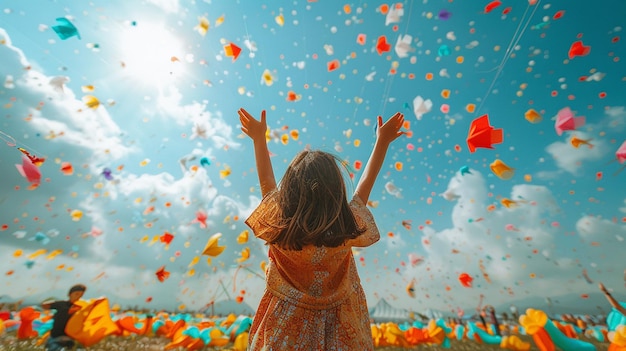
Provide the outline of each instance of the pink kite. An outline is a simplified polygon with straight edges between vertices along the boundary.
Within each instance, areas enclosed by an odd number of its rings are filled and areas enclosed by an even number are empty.
[[[621,164],[626,162],[626,141],[624,141],[621,146],[620,146],[616,152],[616,157],[619,163]]]
[[[200,227],[202,228],[206,228],[207,226],[206,222],[207,218],[208,218],[207,213],[202,210],[200,210],[196,212],[196,218],[191,222],[194,223],[199,223]]]
[[[574,114],[569,107],[565,107],[558,112],[555,125],[555,128],[558,135],[562,135],[563,131],[574,130],[584,125],[585,123],[585,116],[575,117],[574,118]]]
[[[26,156],[22,156],[22,165],[17,164],[15,165],[21,175],[26,178],[28,182],[35,186],[39,185],[41,180],[41,173],[38,167]]]

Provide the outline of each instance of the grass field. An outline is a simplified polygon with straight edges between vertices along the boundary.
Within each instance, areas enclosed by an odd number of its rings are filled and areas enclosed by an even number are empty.
[[[90,347],[85,350],[94,351],[159,351],[164,350],[164,346],[169,342],[169,339],[159,337],[132,336],[128,337],[108,337],[99,343]],[[452,340],[452,348],[445,348],[435,345],[421,345],[410,348],[388,347],[377,347],[376,351],[425,350],[433,351],[438,350],[465,351],[496,350],[504,350],[498,345],[493,345],[479,344],[473,341],[467,340],[460,341]],[[36,345],[36,340],[17,340],[14,332],[0,335],[0,351],[43,351],[45,347]],[[596,346],[596,351],[607,351],[609,344],[605,343],[598,343],[591,339],[583,340],[592,343]],[[217,348],[207,347],[201,349],[207,351],[226,351],[233,350],[231,345]],[[525,342],[530,342],[532,346],[530,350],[539,350],[528,336],[520,336]],[[186,349],[179,348],[181,351]]]

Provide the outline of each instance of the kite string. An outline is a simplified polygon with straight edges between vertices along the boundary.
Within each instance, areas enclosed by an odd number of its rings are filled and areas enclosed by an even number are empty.
[[[256,272],[255,272],[248,268],[249,265],[242,265],[240,264],[235,271],[233,278],[233,292],[236,292],[237,290],[236,286],[237,282],[237,275],[240,269],[243,269],[247,271],[264,280],[265,280],[265,278]]]
[[[10,135],[0,130],[0,138],[4,141],[5,141],[8,146],[15,147],[17,143],[15,139]]]
[[[533,10],[528,19],[527,19],[521,32],[517,37],[516,42],[511,45],[510,46],[507,50],[511,51],[517,46],[523,35],[526,31],[541,1],[542,0],[539,0],[536,4]],[[512,51],[506,58],[505,63],[507,62],[510,57],[512,53]],[[522,16],[523,19],[528,11],[528,6],[523,17]],[[521,24],[523,20],[521,20],[520,22],[520,26]],[[519,24],[518,27],[519,29]]]
[[[245,14],[241,17],[243,18],[244,29],[246,34],[246,38],[250,43],[250,47],[252,47],[252,41],[247,22],[247,17]],[[256,54],[254,54],[249,56],[252,62],[252,70],[255,77],[259,77],[259,75],[256,68],[257,64],[256,59],[255,61]],[[256,86],[259,92],[262,91],[260,83],[262,81],[258,79],[256,81]],[[251,48],[248,50],[252,52]]]
[[[389,79],[387,80],[383,94],[383,104],[382,109],[380,115],[384,115],[387,103],[389,99],[389,95],[391,90],[396,73],[392,74],[388,72],[388,76],[390,75]],[[411,14],[412,10],[413,0],[411,0],[409,7],[409,11],[406,22],[404,34],[407,34],[410,27],[411,19]]]
[[[361,82],[361,90],[359,94],[358,98],[362,99],[362,97],[365,92],[365,88],[367,80],[365,78],[362,84]],[[356,115],[359,110],[359,105],[361,104],[356,101],[355,102],[354,112],[352,114],[352,121],[356,120]],[[353,35],[356,34],[356,29],[355,25],[351,28],[355,28],[352,32]],[[357,7],[361,7],[363,3],[363,1],[361,0],[357,6]]]
[[[395,76],[395,74],[392,74],[388,72],[387,74],[388,78],[385,83],[385,87],[383,91],[383,101],[382,108],[380,111],[379,115],[384,116],[385,111],[387,103],[389,99],[389,97]]]
[[[521,37],[520,29],[524,19],[529,8],[527,7],[522,18],[507,47],[501,61],[496,67],[496,73],[489,86],[476,111],[477,114],[480,111],[491,92],[504,67],[504,65],[511,53],[511,48],[515,46],[513,44],[518,35]]]
[[[22,148],[35,154],[42,157],[46,158],[48,156],[45,154],[40,152],[36,149],[21,141],[16,140],[14,137],[0,130],[0,139],[1,139],[6,142],[7,146],[14,147]],[[20,145],[22,146],[17,146]]]
[[[527,19],[525,19],[529,9],[533,5],[529,5],[526,9],[514,33],[502,59],[499,65],[496,66],[497,70],[495,75],[490,84],[490,85],[476,110],[476,114],[480,111],[491,92],[505,65],[512,54],[514,49],[517,45],[521,39],[534,15],[541,1],[539,0],[535,5],[533,11]],[[519,31],[523,24],[524,24],[523,28]]]
[[[219,281],[219,282],[224,292],[228,298],[228,300],[232,300],[232,299],[229,293],[228,292],[228,291],[223,282],[220,278]]]
[[[355,101],[355,106],[352,117],[352,120],[356,120],[356,116],[359,109],[359,105],[361,104]],[[366,86],[366,82],[365,78],[363,83],[362,83],[360,92],[358,97],[361,98],[364,94],[364,93]],[[356,6],[360,8],[363,2],[362,0],[361,0],[358,5],[359,6]],[[351,32],[354,34],[356,34],[356,29]],[[352,28],[356,28],[354,25]]]
[[[235,271],[233,278],[233,292],[235,292],[237,291],[236,286],[237,274],[239,271],[243,266],[241,265],[239,265]]]
[[[406,25],[404,34],[406,35],[408,32],[409,26],[408,24],[410,23],[411,17],[412,12],[413,0],[411,0],[409,7],[409,11],[407,21],[407,27]]]
[[[265,280],[265,277],[264,277],[258,273],[252,270],[246,266],[243,266],[242,268],[247,271],[264,280]]]

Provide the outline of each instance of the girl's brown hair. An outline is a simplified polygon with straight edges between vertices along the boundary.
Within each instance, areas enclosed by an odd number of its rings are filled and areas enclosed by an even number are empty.
[[[357,237],[365,231],[365,227],[359,227],[347,201],[346,188],[342,172],[338,164],[342,162],[335,156],[327,152],[305,150],[296,155],[289,165],[273,196],[276,204],[276,211],[269,215],[273,218],[265,218],[264,222],[276,229],[269,236],[267,242],[291,250],[301,250],[303,246],[309,245],[335,247],[342,245],[347,240]]]

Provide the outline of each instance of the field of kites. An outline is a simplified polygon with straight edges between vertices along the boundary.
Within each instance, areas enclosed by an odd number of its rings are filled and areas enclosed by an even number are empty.
[[[567,314],[553,319],[541,310],[528,309],[519,318],[497,317],[493,314],[486,314],[483,318],[464,320],[449,318],[424,319],[401,323],[385,322],[371,324],[372,338],[377,350],[494,350],[499,349],[519,351],[538,350],[590,351],[595,350],[626,351],[626,316],[613,309],[607,316],[597,320],[588,316],[578,318]],[[68,322],[65,332],[89,350],[221,350],[242,351],[246,350],[252,318],[246,315],[209,316],[202,314],[183,313],[123,311],[110,307],[108,299],[103,297],[82,303],[81,310],[74,314]],[[0,311],[0,350],[44,350],[45,341],[52,326],[52,314],[36,306],[27,306],[12,311],[6,310]]]

